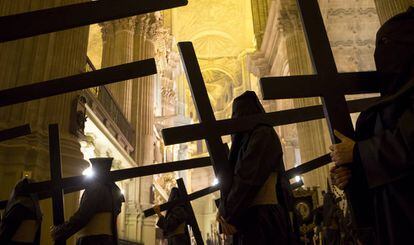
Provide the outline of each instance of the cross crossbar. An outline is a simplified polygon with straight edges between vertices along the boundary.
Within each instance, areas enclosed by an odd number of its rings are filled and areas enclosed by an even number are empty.
[[[9,105],[47,97],[89,88],[122,81],[134,78],[152,75],[157,73],[155,61],[154,59],[148,59],[146,60],[138,61],[126,64],[105,68],[98,70],[62,78],[59,78],[47,81],[22,86],[3,90],[0,91],[0,107]]]
[[[188,0],[121,0],[113,1],[103,0],[99,0],[45,9],[35,11],[0,17],[0,42],[4,42],[28,37],[72,28],[132,16],[187,5]]]
[[[31,134],[31,129],[29,124],[26,124],[24,125],[0,131],[0,142],[3,141]]]
[[[298,98],[328,96],[331,92],[330,87],[324,86],[324,82],[319,75],[303,75],[299,76],[279,77],[264,77],[260,79],[262,92],[264,99],[283,99]],[[356,72],[354,73],[337,73],[332,81],[336,81],[335,85],[337,89],[342,91],[342,94],[348,94],[379,93],[378,72]]]
[[[248,130],[259,124],[265,124],[273,126],[278,126],[302,122],[324,118],[323,106],[320,105],[306,107],[260,114],[244,117],[242,121],[238,119],[231,119],[219,120],[213,123],[216,133],[221,136],[228,135]],[[164,144],[167,145],[178,144],[203,139],[207,133],[203,123],[187,125],[171,128],[162,129],[162,135],[164,140]],[[349,101],[347,102],[349,111],[351,113],[359,112],[366,109],[379,98],[368,98]]]
[[[111,171],[110,177],[113,182],[134,178],[157,174],[196,168],[206,167],[211,165],[210,158],[208,157],[204,157],[202,158],[198,158],[160,164],[138,167],[119,170]],[[85,189],[85,188],[93,179],[86,176],[75,176],[73,177],[62,178],[61,185],[65,194],[67,194]],[[40,200],[50,198],[52,194],[50,190],[54,187],[51,181],[44,181],[30,184],[28,188],[29,192],[38,194]],[[7,199],[0,202],[0,209],[4,209],[7,203]]]

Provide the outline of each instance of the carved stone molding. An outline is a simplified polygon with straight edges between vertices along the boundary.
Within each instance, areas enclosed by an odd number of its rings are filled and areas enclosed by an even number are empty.
[[[114,20],[113,23],[116,32],[119,31],[127,31],[134,32],[136,23],[136,16],[131,17],[127,18],[126,18]]]
[[[114,28],[113,23],[109,22],[102,22],[104,23],[99,23],[100,28],[101,26],[102,39],[104,42],[106,41],[113,36],[114,32]]]
[[[248,56],[247,62],[249,71],[255,75],[257,77],[262,77],[269,74],[271,66],[270,68],[269,60],[266,58],[264,53],[259,51],[260,52],[257,52],[252,55]]]

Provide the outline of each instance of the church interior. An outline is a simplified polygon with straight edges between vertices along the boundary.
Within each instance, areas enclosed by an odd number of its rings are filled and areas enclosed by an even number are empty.
[[[297,0],[189,0],[187,5],[72,28],[0,43],[0,90],[96,71],[141,60],[155,58],[156,74],[122,81],[0,107],[0,131],[30,123],[31,134],[16,138],[0,141],[0,200],[7,200],[16,183],[24,177],[40,182],[51,180],[49,152],[49,124],[59,124],[61,169],[63,178],[82,175],[93,179],[90,158],[104,157],[113,158],[112,171],[208,157],[210,147],[204,139],[178,144],[165,144],[163,137],[164,129],[200,123],[201,119],[192,94],[177,44],[181,42],[192,42],[216,121],[232,118],[232,104],[234,99],[248,90],[255,92],[267,113],[320,105],[324,102],[320,97],[268,100],[263,99],[260,79],[266,77],[283,77],[316,74],[305,33]],[[376,71],[374,56],[377,31],[388,19],[414,5],[413,0],[317,0],[338,72],[343,73]],[[195,168],[125,179],[116,182],[125,199],[116,222],[120,244],[167,244],[161,229],[157,227],[157,215],[145,217],[144,210],[168,202],[171,189],[177,186],[176,179],[182,178],[189,194],[211,186],[218,186],[220,182],[211,166]],[[300,244],[323,244],[316,239],[314,211],[323,205],[326,192],[333,193],[339,200],[337,206],[345,217],[347,206],[344,192],[331,184],[329,175],[333,162],[291,178],[290,183],[294,185],[295,209],[300,218]],[[322,119],[281,125],[274,127],[280,139],[286,171],[329,153],[332,140],[327,120]],[[221,192],[216,191],[190,202],[203,239],[208,244],[222,244],[216,217],[218,210],[216,202]],[[0,17],[37,10],[95,1],[83,0],[0,0]],[[42,217],[40,244],[53,244],[49,231],[53,223],[53,208],[52,199],[39,200]],[[64,195],[65,221],[78,209],[82,190]],[[366,93],[346,96],[348,101],[376,97],[379,93]],[[219,136],[231,148],[231,134]],[[75,244],[76,235],[69,238],[66,244]],[[354,113],[350,115],[355,125],[359,113]]]

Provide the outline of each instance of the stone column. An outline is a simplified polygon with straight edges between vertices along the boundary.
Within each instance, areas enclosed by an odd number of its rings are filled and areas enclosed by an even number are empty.
[[[251,5],[253,21],[253,25],[255,37],[256,38],[257,48],[260,49],[262,43],[267,21],[268,15],[268,0],[251,0]]]
[[[153,164],[154,160],[154,156],[153,145],[155,141],[153,132],[154,126],[154,83],[156,76],[145,77],[134,79],[132,90],[132,108],[133,108],[131,120],[132,125],[135,125],[136,135],[136,145],[135,160],[139,166]],[[130,195],[131,199],[127,201],[128,218],[128,239],[140,241],[146,244],[155,244],[155,217],[145,219],[138,215],[141,211],[152,206],[150,202],[150,189],[153,182],[153,176],[138,178],[130,184],[130,189],[135,195]],[[153,14],[146,14],[148,15],[138,16],[134,38],[134,60],[143,60],[154,56],[154,48],[149,35],[150,30],[153,20]]]
[[[134,33],[136,20],[136,16],[128,18],[120,19],[100,24],[102,29],[103,44],[102,67],[106,67],[133,62],[134,42]],[[120,107],[125,116],[129,120],[131,120],[131,111],[132,89],[132,80],[127,80],[122,82],[111,84],[107,86]]]
[[[300,23],[299,14],[295,4],[293,4],[286,9],[285,9],[287,18],[283,22],[288,59],[290,75],[294,75],[313,74],[313,68],[309,54],[306,41],[303,30]],[[328,131],[326,125],[322,119],[314,121],[297,124],[298,138],[302,163],[306,162],[323,155],[327,153],[327,145],[325,141],[325,135]],[[322,188],[326,188],[326,180],[329,170],[327,166],[325,166],[304,175],[304,182],[306,186],[319,186]],[[296,108],[310,106],[320,104],[320,98],[301,98],[299,99],[294,99],[293,103]]]
[[[375,3],[380,22],[382,24],[383,24],[389,19],[395,15],[399,13],[404,12],[408,9],[409,6],[414,6],[414,1],[412,0],[375,0]]]
[[[74,92],[61,95],[0,108],[0,128],[3,129],[23,124],[30,123],[33,133],[27,137],[23,137],[5,142],[0,142],[0,194],[0,199],[7,199],[13,186],[22,176],[22,171],[29,171],[33,179],[40,181],[49,179],[48,125],[52,123],[58,123],[60,130],[63,176],[79,175],[88,165],[83,159],[78,139],[69,132],[70,116],[72,102],[80,92]],[[0,44],[0,89],[9,88],[81,73],[85,71],[88,36],[88,27],[82,27],[73,29]],[[66,0],[62,1],[47,0],[43,1],[0,1],[0,15],[5,15],[61,5],[82,2],[82,0]],[[48,231],[52,221],[51,199],[41,201],[41,207],[43,214],[41,244],[52,244]],[[65,213],[68,218],[77,208],[79,198],[79,193],[65,195]],[[67,242],[73,243],[73,239]]]

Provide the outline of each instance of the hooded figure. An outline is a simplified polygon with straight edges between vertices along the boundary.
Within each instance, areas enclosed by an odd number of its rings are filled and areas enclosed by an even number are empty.
[[[367,194],[358,197],[360,210],[354,216],[367,227],[371,226],[374,231],[376,244],[405,244],[412,239],[412,232],[414,228],[414,197],[413,193],[414,163],[414,8],[410,7],[407,12],[397,15],[386,22],[378,31],[375,54],[375,59],[377,70],[382,77],[381,84],[381,99],[365,111],[359,116],[356,127],[356,140],[353,153],[352,176],[350,184],[360,189],[367,188]],[[357,187],[354,183],[360,183]]]
[[[10,197],[7,205],[4,214],[0,227],[0,244],[4,245],[21,244],[29,244],[40,245],[40,234],[42,218],[38,199],[36,195],[28,193],[27,187],[32,181],[25,178],[17,183]]]
[[[168,238],[168,245],[191,245],[189,234],[187,227],[189,218],[188,213],[185,208],[184,204],[180,205],[177,205],[168,210],[165,217],[159,213],[157,213],[159,218],[158,223],[157,221],[157,226],[163,230],[164,237]],[[174,186],[171,190],[168,202],[174,201],[180,199],[179,190]]]
[[[79,208],[69,220],[63,224],[52,228],[51,235],[54,240],[66,240],[78,231],[78,236],[77,245],[97,244],[102,245],[111,245],[118,244],[117,229],[116,219],[121,210],[122,202],[125,201],[120,189],[109,177],[113,158],[93,158],[89,160],[92,162],[93,178],[94,178],[86,188],[81,199]]]
[[[229,161],[233,169],[233,177],[230,191],[220,203],[220,215],[228,223],[236,227],[237,231],[235,238],[238,244],[272,244],[277,241],[281,244],[290,244],[295,240],[291,228],[289,216],[293,202],[293,197],[288,180],[285,176],[282,147],[279,138],[271,125],[258,125],[252,130],[232,135],[232,144],[229,157]],[[254,92],[248,91],[234,100],[232,118],[240,118],[266,112]]]

